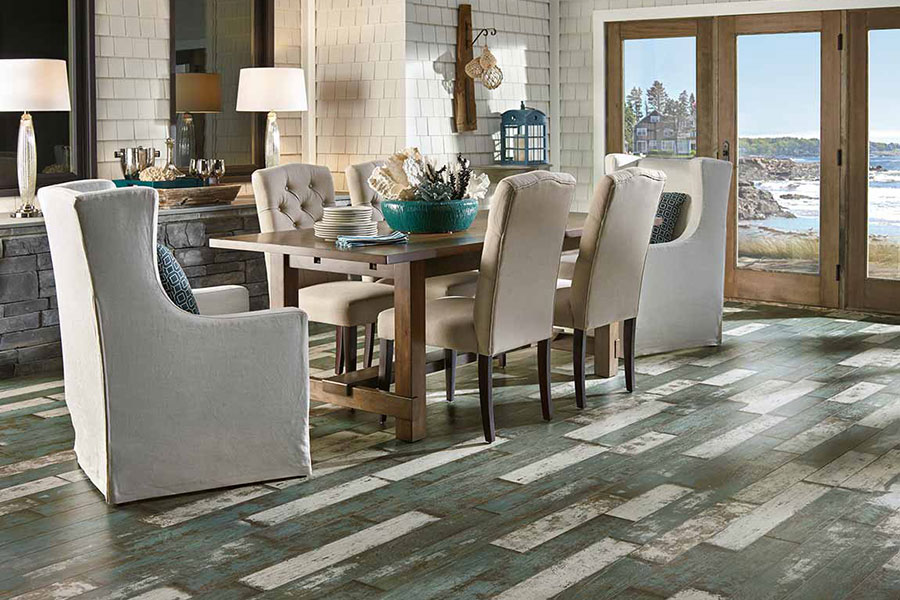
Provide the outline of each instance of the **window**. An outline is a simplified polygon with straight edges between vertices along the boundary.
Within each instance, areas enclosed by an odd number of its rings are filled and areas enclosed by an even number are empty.
[[[647,137],[648,133],[648,131],[646,127],[640,127],[642,128],[637,128],[635,134],[636,132],[637,137]]]
[[[662,141],[661,146],[661,151],[668,153],[675,153],[675,141],[667,140],[666,141]]]
[[[44,0],[37,11],[33,2],[4,2],[0,22],[0,59],[23,58],[48,58],[61,59],[67,62],[72,108],[71,112],[32,112],[37,146],[38,187],[68,180],[93,177],[96,171],[93,59],[92,49],[94,16],[90,8],[94,4],[86,0]],[[0,113],[0,195],[18,195],[16,161],[18,132],[20,117],[19,113]]]
[[[649,143],[649,149],[652,150],[658,150],[659,148],[659,144],[657,140],[650,140]]]
[[[646,153],[648,149],[647,146],[647,142],[642,140],[636,142],[636,147],[635,149],[637,153],[641,154]]]

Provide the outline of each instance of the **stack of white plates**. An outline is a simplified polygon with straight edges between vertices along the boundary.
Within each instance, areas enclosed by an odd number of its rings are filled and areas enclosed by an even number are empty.
[[[368,206],[352,206],[350,207],[325,207],[322,220],[314,223],[314,230],[317,237],[332,241],[343,235],[364,236],[377,236],[377,223],[372,220],[372,208]]]

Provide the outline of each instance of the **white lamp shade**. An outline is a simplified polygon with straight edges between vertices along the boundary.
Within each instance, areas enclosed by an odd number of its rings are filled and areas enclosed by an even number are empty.
[[[67,111],[71,110],[66,62],[62,60],[50,59],[2,59],[0,66],[0,112],[51,111]]]
[[[263,68],[243,68],[240,72],[236,110],[244,112],[267,112],[272,111],[279,112],[304,111],[308,109],[304,71],[299,68]]]

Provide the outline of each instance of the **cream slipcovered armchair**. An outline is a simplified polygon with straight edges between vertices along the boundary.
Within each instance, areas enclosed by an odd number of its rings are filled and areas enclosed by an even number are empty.
[[[352,206],[373,206],[373,218],[378,221],[385,220],[381,211],[381,198],[369,184],[368,180],[375,168],[384,165],[384,161],[372,161],[364,163],[346,166],[345,173]],[[426,298],[433,299],[448,296],[474,296],[477,283],[477,270],[431,277],[426,280]]]
[[[567,224],[569,207],[574,196],[575,179],[569,174],[536,171],[502,179],[493,195],[480,265],[475,297],[447,297],[430,300],[426,303],[426,344],[459,352],[478,353],[480,401],[485,439],[490,443],[495,439],[492,390],[492,357],[537,342],[542,415],[548,420],[552,417],[549,374],[550,348],[553,326],[553,306],[560,255]],[[379,333],[382,337],[381,360],[390,363],[393,348],[394,312],[391,308],[378,316]]]
[[[666,176],[660,172],[637,168],[630,168],[604,177],[598,186],[585,223],[571,285],[557,289],[554,312],[554,326],[574,329],[573,354],[576,400],[578,408],[585,407],[585,331],[624,320],[624,343],[626,384],[628,391],[633,391],[635,347],[635,323],[638,311],[645,262],[654,221]]]
[[[611,173],[627,167],[639,167],[661,171],[668,177],[663,192],[682,192],[688,196],[675,230],[676,237],[672,242],[652,244],[648,251],[640,302],[639,325],[636,340],[636,355],[644,355],[694,347],[720,344],[724,290],[726,219],[732,167],[730,162],[706,158],[681,159],[643,158],[622,154],[611,154],[606,157],[606,172]],[[572,268],[563,263],[560,276],[571,280]]]
[[[169,300],[162,287],[156,265],[157,195],[154,189],[142,187],[83,193],[59,187],[41,189],[40,200],[45,217],[55,275],[63,349],[66,399],[75,431],[75,450],[80,467],[111,504],[272,479],[310,475],[308,404],[309,396],[307,320],[301,310],[287,309],[210,317],[184,312]]]
[[[249,291],[245,287],[238,285],[223,285],[192,289],[200,314],[205,315],[216,315],[236,313],[249,311]],[[53,187],[68,189],[77,192],[84,193],[98,191],[115,190],[116,186],[112,181],[103,179],[89,179],[63,183]]]
[[[366,326],[364,365],[372,366],[375,333],[374,326],[378,313],[393,305],[393,286],[367,281],[348,281],[346,276],[319,274],[333,280],[301,288],[297,303],[308,315],[310,320],[336,326],[335,351],[335,372],[356,370],[357,326]],[[293,163],[255,171],[251,177],[262,233],[310,228],[324,215],[324,206],[335,206],[333,177],[327,167]],[[269,280],[270,298],[273,291]]]

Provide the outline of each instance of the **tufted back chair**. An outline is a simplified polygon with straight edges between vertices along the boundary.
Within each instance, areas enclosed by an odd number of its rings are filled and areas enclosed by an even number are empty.
[[[575,193],[575,179],[569,174],[544,171],[535,171],[504,178],[492,196],[475,295],[474,318],[479,354],[490,356],[552,337],[554,296],[561,252],[571,203]]]
[[[598,186],[585,223],[572,284],[571,307],[575,329],[586,330],[637,316],[644,269],[653,223],[666,177],[662,172],[641,168],[629,168],[604,176]]]
[[[372,161],[364,163],[346,166],[345,171],[352,206],[373,206],[373,220],[382,222],[383,216],[381,209],[381,196],[369,185],[368,180],[375,168],[383,166],[385,161]]]
[[[335,206],[333,177],[327,167],[295,163],[282,165],[258,170],[252,174],[252,184],[256,202],[261,231],[265,233],[310,228],[323,217],[325,206]]]

